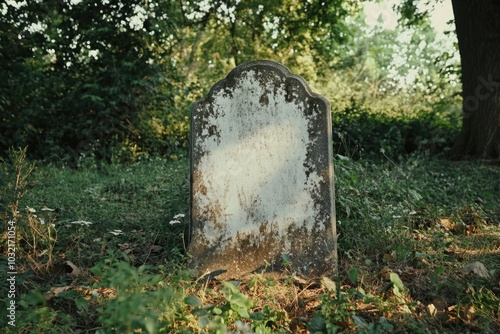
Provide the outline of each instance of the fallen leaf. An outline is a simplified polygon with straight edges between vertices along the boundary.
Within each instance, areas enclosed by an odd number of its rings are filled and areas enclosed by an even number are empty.
[[[467,233],[467,235],[471,235],[476,233],[478,230],[477,226],[473,225],[467,225],[466,229]]]
[[[430,316],[435,317],[437,313],[437,308],[433,305],[435,304],[429,304],[428,306],[427,304],[427,308],[429,315],[432,315]]]
[[[65,286],[63,287],[53,287],[49,290],[54,294],[54,296],[60,295],[59,294],[72,288],[72,286]]]
[[[470,321],[474,320],[475,316],[476,310],[473,306],[468,306],[470,307],[463,307],[459,309],[458,314],[462,320],[463,319],[466,320],[470,322]]]
[[[450,219],[448,218],[438,219],[438,224],[445,228],[446,229],[452,231],[456,228],[456,223]]]
[[[329,292],[336,292],[336,283],[329,278],[325,276],[323,278],[322,276],[321,283],[322,287],[326,288]]]

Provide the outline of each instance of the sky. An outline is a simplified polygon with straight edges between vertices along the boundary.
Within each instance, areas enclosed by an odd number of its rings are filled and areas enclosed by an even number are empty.
[[[390,29],[396,27],[398,17],[392,8],[396,3],[401,2],[396,0],[385,0],[379,3],[365,3],[365,12],[367,16],[366,22],[371,25],[375,24],[379,16],[381,15],[384,22],[384,27]],[[443,2],[437,4],[431,14],[431,23],[437,32],[442,33],[447,30],[451,30],[452,26],[448,25],[447,22],[453,19],[453,13],[451,4],[451,0],[444,0]]]

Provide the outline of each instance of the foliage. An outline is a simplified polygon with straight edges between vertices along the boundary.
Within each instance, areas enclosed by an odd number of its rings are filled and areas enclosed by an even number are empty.
[[[168,40],[173,31],[175,14],[175,3],[163,2],[145,5],[141,1],[125,2],[118,0],[100,2],[86,1],[76,1],[34,2],[3,5],[0,25],[7,29],[2,29],[0,54],[4,79],[0,91],[0,108],[2,120],[1,147],[3,151],[11,145],[29,146],[32,157],[51,159],[65,159],[68,153],[76,159],[81,152],[88,152],[92,146],[98,157],[109,159],[114,152],[132,149],[147,152],[147,146],[154,138],[154,129],[150,123],[156,114],[172,109],[174,89],[168,78],[175,78],[176,70],[170,62],[164,60],[169,54]],[[172,149],[165,146],[163,150]]]
[[[335,292],[337,296],[333,297],[329,293],[320,296],[321,302],[321,308],[314,317],[310,320],[308,328],[310,333],[317,334],[323,333],[332,334],[337,333],[342,331],[342,327],[355,326],[360,333],[393,333],[394,326],[388,322],[385,317],[380,317],[377,322],[369,322],[360,315],[356,315],[356,305],[358,301],[362,301],[367,304],[371,303],[375,297],[371,295],[366,295],[363,289],[350,288],[346,291],[339,289]]]
[[[92,268],[91,272],[100,277],[100,281],[93,286],[97,288],[102,287],[113,289],[115,295],[108,300],[103,300],[97,309],[99,314],[98,322],[102,324],[103,330],[98,330],[97,333],[107,333],[111,332],[130,333],[140,330],[146,333],[156,333],[162,328],[172,328],[176,320],[178,308],[182,301],[183,293],[179,286],[175,286],[164,281],[163,276],[159,274],[151,274],[151,269],[146,266],[135,267],[124,261],[118,261],[112,252],[109,252],[110,257]]]
[[[449,145],[456,123],[457,66],[453,61],[453,52],[438,41],[427,21],[409,28],[401,27],[391,30],[366,25],[361,3],[344,1],[227,1],[219,0],[142,2],[114,0],[102,2],[65,0],[57,2],[9,3],[2,5],[0,21],[0,71],[5,79],[0,84],[0,151],[5,152],[11,146],[29,146],[29,157],[62,163],[69,161],[75,164],[81,156],[93,156],[99,160],[132,162],[141,157],[175,155],[189,147],[189,109],[192,103],[206,94],[209,88],[237,65],[250,59],[265,58],[280,61],[308,80],[312,87],[332,102],[335,119],[345,137],[355,143],[360,135],[371,142],[381,133],[389,133],[382,146],[397,153],[418,150],[438,151]],[[365,126],[359,133],[345,133],[342,122],[355,104],[376,114],[391,115],[369,120],[369,127],[378,127],[373,135]],[[346,127],[356,129],[359,125],[356,119],[346,121]],[[380,146],[367,143],[365,150],[378,152]],[[421,112],[427,120],[423,124],[414,121]]]
[[[432,154],[446,152],[453,144],[460,129],[460,119],[458,115],[445,110],[441,111],[438,106],[431,110],[416,110],[414,115],[398,111],[389,111],[379,112],[372,109],[366,104],[351,99],[351,105],[343,110],[332,112],[334,152],[352,158],[358,159],[364,156],[377,156],[381,150],[394,158],[417,152]]]
[[[189,28],[186,32],[186,43],[182,43],[183,47],[187,47],[190,53],[189,57],[182,57],[188,61],[188,66],[199,68],[205,64],[209,65],[207,71],[198,77],[203,78],[210,76],[208,83],[226,74],[229,69],[246,61],[258,58],[265,58],[277,60],[287,64],[293,69],[301,69],[307,79],[313,79],[321,71],[319,66],[324,66],[336,58],[335,49],[348,39],[349,33],[344,21],[345,17],[359,10],[359,3],[334,0],[327,2],[314,0],[306,2],[294,0],[276,1],[241,1],[231,2],[218,0],[189,2],[183,7],[184,15],[189,21]]]
[[[410,27],[398,26],[392,29],[385,28],[380,22],[373,26],[369,26],[365,23],[366,15],[363,11],[351,18],[348,28],[351,32],[352,38],[346,41],[338,50],[339,59],[329,71],[330,75],[325,76],[318,88],[342,109],[351,99],[360,100],[365,99],[382,111],[389,101],[407,99],[413,96],[418,97],[412,102],[422,106],[422,101],[435,102],[446,99],[448,104],[454,100],[450,99],[459,92],[458,82],[459,66],[457,59],[457,51],[452,42],[452,37],[444,38],[435,31],[427,19],[423,25]],[[337,86],[337,90],[333,90],[333,85]],[[324,86],[328,87],[325,91]]]
[[[1,327],[5,328],[5,333],[18,333],[22,334],[35,333],[59,333],[62,331],[69,332],[72,326],[71,321],[71,317],[63,312],[59,312],[51,307],[47,302],[42,292],[38,288],[31,291],[20,296],[19,307],[16,313],[16,327],[10,327],[3,323]],[[53,326],[57,323],[57,327]],[[3,316],[2,318],[7,318]]]
[[[500,332],[498,243],[500,239],[498,203],[498,168],[478,163],[456,163],[427,156],[448,150],[460,126],[457,104],[457,67],[451,51],[439,44],[424,15],[415,12],[414,1],[405,1],[399,10],[413,26],[391,30],[366,26],[357,1],[236,1],[216,0],[143,2],[68,0],[38,2],[10,2],[0,5],[0,124],[0,151],[7,153],[9,147],[29,145],[29,149],[11,150],[8,160],[2,161],[0,219],[15,221],[21,227],[17,245],[25,255],[19,264],[17,328],[6,332],[116,332],[237,333],[344,332],[373,333],[409,332],[422,333],[471,331]],[[185,153],[189,139],[189,106],[238,63],[255,58],[268,58],[283,62],[332,102],[337,216],[340,263],[338,276],[307,281],[290,273],[279,279],[257,274],[242,282],[197,281],[184,266],[189,257],[185,247],[189,234],[189,168]],[[466,269],[469,262],[483,265],[481,275]],[[35,170],[26,157],[45,159]],[[8,261],[3,247],[1,265]],[[0,326],[7,319],[2,308]]]
[[[260,311],[251,311],[255,303],[247,296],[242,293],[234,283],[230,282],[223,282],[224,303],[221,305],[213,305],[203,306],[199,299],[194,295],[188,296],[185,300],[186,304],[194,307],[191,313],[197,317],[199,326],[202,330],[206,330],[209,333],[223,334],[227,333],[229,327],[234,326],[239,332],[263,334],[270,333],[276,333],[269,324],[275,325],[282,320],[283,316],[281,312],[273,310],[270,306],[266,306]],[[250,321],[250,325],[244,323]]]

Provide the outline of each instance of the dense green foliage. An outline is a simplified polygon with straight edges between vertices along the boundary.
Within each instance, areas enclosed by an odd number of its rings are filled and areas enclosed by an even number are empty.
[[[335,153],[357,159],[363,156],[377,157],[382,152],[387,152],[390,157],[399,158],[415,151],[431,154],[445,152],[452,146],[460,127],[460,120],[457,114],[444,112],[440,114],[436,105],[434,110],[421,110],[410,116],[397,113],[389,114],[377,112],[366,105],[357,103],[351,99],[351,105],[342,110],[333,113],[333,144]]]
[[[10,146],[29,147],[31,155],[36,158],[56,159],[77,158],[81,152],[96,151],[101,159],[120,154],[120,149],[133,149],[137,142],[153,140],[149,124],[159,111],[165,112],[172,107],[174,92],[169,80],[176,77],[171,62],[162,61],[169,56],[169,36],[174,30],[175,23],[169,16],[174,16],[175,9],[168,1],[143,7],[142,1],[123,2],[114,0],[105,2],[85,1],[60,1],[38,2],[31,1],[27,4],[4,4],[1,18],[0,47],[2,80],[0,90],[0,107],[2,122],[1,148],[4,152]]]
[[[169,156],[185,150],[188,145],[190,105],[205,94],[212,85],[226,75],[234,66],[251,59],[266,58],[280,61],[308,80],[314,89],[332,101],[336,133],[343,133],[348,145],[358,145],[367,152],[378,152],[381,148],[402,154],[421,149],[437,153],[452,144],[458,128],[456,71],[451,52],[442,46],[428,23],[408,28],[384,29],[381,25],[368,27],[359,2],[286,0],[280,1],[165,1],[153,2],[111,0],[107,1],[66,0],[22,3],[8,2],[0,7],[0,72],[3,79],[0,83],[0,150],[4,155],[10,147],[27,147],[30,158],[75,164],[81,155],[112,161],[132,161],[141,156]],[[335,142],[339,153],[348,155],[341,144],[341,138],[337,135]]]

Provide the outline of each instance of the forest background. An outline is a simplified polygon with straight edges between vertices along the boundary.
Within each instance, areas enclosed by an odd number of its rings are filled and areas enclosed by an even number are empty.
[[[446,33],[453,37],[446,39],[436,33],[427,17],[416,18],[407,13],[398,26],[386,30],[381,14],[378,23],[368,25],[362,1],[307,2],[295,1],[197,1],[131,2],[111,1],[93,2],[73,1],[18,2],[10,1],[3,4],[0,22],[0,48],[2,81],[0,85],[0,105],[1,119],[0,150],[5,154],[9,147],[27,147],[30,158],[73,163],[82,155],[94,154],[98,160],[133,161],[139,157],[153,155],[168,156],[186,150],[188,143],[190,106],[237,65],[252,59],[269,59],[279,61],[307,80],[314,90],[331,100],[333,112],[335,145],[337,153],[346,155],[385,150],[395,155],[419,151],[441,152],[454,143],[461,122],[460,99],[460,63],[452,29]]]

